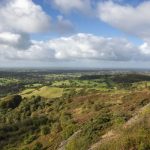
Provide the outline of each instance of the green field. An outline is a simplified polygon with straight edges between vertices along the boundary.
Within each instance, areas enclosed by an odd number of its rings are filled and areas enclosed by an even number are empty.
[[[4,78],[0,78],[0,86],[6,85],[14,83],[17,83],[19,81],[16,79],[12,79]]]
[[[40,96],[46,98],[54,98],[61,97],[63,93],[63,88],[59,88],[53,87],[43,86],[42,88],[36,89],[32,88],[34,89],[27,89],[21,92],[20,94],[24,97],[29,97],[27,98],[34,96]]]

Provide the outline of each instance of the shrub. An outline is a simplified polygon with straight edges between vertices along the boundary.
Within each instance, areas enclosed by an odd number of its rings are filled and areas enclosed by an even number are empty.
[[[62,129],[62,128],[60,123],[58,122],[57,122],[53,124],[52,127],[51,132],[53,133],[57,133],[63,130]]]
[[[23,150],[31,150],[27,147],[23,148],[21,149]]]
[[[74,140],[69,141],[67,145],[66,146],[66,150],[87,150],[88,148],[88,144],[89,142],[87,138],[85,137],[79,137],[77,138],[72,139]]]
[[[99,116],[93,119],[86,124],[85,125],[83,129],[82,136],[86,136],[88,140],[90,140],[92,142],[100,136],[105,130],[106,129],[111,125],[111,116],[109,114],[105,114],[100,116]]]
[[[98,111],[102,109],[104,104],[103,105],[99,103],[94,103],[93,107],[94,111]]]
[[[149,150],[150,149],[150,145],[144,144],[146,143],[141,142],[138,147],[138,150]]]
[[[72,124],[68,125],[62,132],[62,135],[63,139],[67,139],[75,132],[76,126]]]
[[[41,133],[42,135],[46,135],[50,133],[50,129],[49,126],[43,126],[41,129]]]
[[[22,97],[19,95],[16,95],[9,97],[0,103],[0,107],[4,109],[12,108],[13,109],[17,107],[21,102],[22,101]]]
[[[32,142],[37,138],[35,135],[30,135],[25,139],[24,143],[27,144],[31,143]]]
[[[33,150],[42,150],[43,146],[40,142],[37,142],[33,148]]]
[[[66,112],[62,112],[60,119],[61,124],[62,128],[66,127],[67,125],[72,123],[72,118],[71,114]]]

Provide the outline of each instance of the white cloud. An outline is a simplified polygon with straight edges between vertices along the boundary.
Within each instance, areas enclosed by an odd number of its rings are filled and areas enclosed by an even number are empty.
[[[32,0],[6,0],[4,4],[3,2],[0,7],[0,31],[5,31],[3,30],[10,31],[14,31],[30,33],[35,32],[41,32],[49,30],[50,26],[50,17],[44,12],[40,6],[33,3]]]
[[[16,54],[17,58],[23,60],[35,60],[42,61],[40,60],[45,61],[54,61],[55,57],[54,58],[55,52],[55,51],[49,47],[50,46],[46,43],[41,41],[42,42],[38,42],[34,41],[33,42],[30,48],[25,51],[22,51],[18,50]]]
[[[143,55],[144,53],[146,57],[145,58],[145,59],[149,59],[150,53],[150,44],[146,42],[144,43],[140,46],[141,53],[142,51]]]
[[[50,18],[42,9],[39,5],[37,5],[30,0],[6,0],[1,2],[0,7],[0,60],[11,60],[9,59],[17,60],[26,59],[30,60],[34,60],[38,59],[38,60],[42,59],[50,58],[49,52],[46,58],[47,53],[45,45],[41,46],[39,46],[43,44],[40,42],[36,44],[30,40],[30,33],[34,33],[46,31],[49,31],[50,27]],[[44,48],[44,53],[43,51]]]
[[[91,35],[93,34],[82,34],[84,33],[77,34],[67,37],[63,37],[46,41],[30,41],[30,33],[37,32],[42,32],[50,29],[50,17],[45,14],[41,7],[33,3],[32,0],[6,0],[0,7],[0,16],[1,20],[0,25],[0,60],[19,60],[42,61],[54,61],[61,62],[66,61],[85,60],[108,61],[122,61],[126,62],[131,61],[140,61],[149,60],[150,56],[150,38],[149,40],[150,32],[149,26],[150,24],[148,10],[150,3],[144,3],[134,8],[130,6],[124,6],[110,2],[101,3],[99,6],[99,17],[104,21],[124,31],[132,34],[137,35],[145,40],[145,43],[139,47],[134,45],[128,41],[124,39],[120,38],[107,38]],[[59,8],[62,12],[66,13],[72,11],[88,12],[91,8],[90,0],[77,0],[71,2],[67,0],[53,0],[55,7]],[[56,22],[52,23],[51,28],[52,29],[62,34],[72,32],[74,28],[71,22],[62,16],[58,16]],[[135,15],[137,12],[137,16]]]
[[[73,1],[67,0],[46,0],[50,2],[50,4],[53,4],[57,9],[63,13],[66,13],[74,11],[79,11],[85,13],[89,13],[91,10],[91,0],[71,0]]]
[[[1,32],[0,35],[0,45],[11,46],[16,48],[20,48],[25,49],[29,47],[31,43],[30,40],[29,35],[24,33],[18,33],[20,34],[16,33],[6,32]]]
[[[0,42],[1,44],[5,43],[3,44],[8,44],[13,45],[14,43],[14,45],[18,44],[19,38],[20,40],[20,35],[19,34],[15,34],[8,32],[3,32],[1,33],[0,34]]]
[[[142,3],[135,7],[128,5],[120,5],[111,1],[107,1],[107,2],[100,3],[98,9],[98,14],[100,19],[109,24],[126,32],[144,39],[150,38],[150,12],[149,14],[150,6],[150,1],[146,1]]]
[[[63,35],[64,34],[72,33],[75,32],[75,28],[73,24],[72,25],[71,21],[68,20],[63,17],[64,16],[59,15],[58,17],[57,15],[57,20],[54,24],[53,22],[53,31],[55,32]]]
[[[25,50],[17,48],[14,47],[10,45],[10,46],[4,44],[0,44],[0,54],[1,58],[5,59],[26,60],[34,60],[59,61],[71,61],[84,59],[87,60],[108,61],[133,61],[137,60],[142,61],[146,58],[150,58],[150,56],[143,52],[142,47],[138,48],[140,47],[135,46],[126,40],[124,39],[119,39],[107,38],[95,36],[91,34],[85,34],[81,33],[68,37],[64,37],[51,40],[45,42],[43,41],[39,42],[37,41],[32,41],[32,43],[29,48]]]
[[[0,44],[0,58],[4,60],[4,59],[9,60],[33,60],[42,61],[40,60],[45,61],[53,61],[55,52],[53,51],[55,50],[50,49],[49,45],[47,45],[47,43],[40,41],[41,42],[32,41],[32,44],[26,49],[22,49],[8,45],[9,44],[3,45],[5,44]]]
[[[0,25],[0,60],[15,60],[13,61],[20,60],[27,60],[34,61],[32,60],[43,61],[52,61],[56,60],[55,55],[57,54],[56,53],[55,49],[52,49],[48,42],[36,41],[31,41],[30,38],[30,33],[48,31],[50,28],[50,17],[44,12],[40,6],[35,4],[32,0],[7,0],[2,2],[0,6],[0,20],[1,18]],[[61,33],[71,32],[75,29],[74,28],[72,24],[69,20],[65,19],[61,16],[58,16],[57,20],[55,23],[51,23],[51,29],[55,29],[55,31]],[[54,27],[55,24],[55,28]]]
[[[150,58],[150,12],[149,14],[150,6],[150,1],[145,1],[136,6],[126,5],[121,5],[117,3],[115,3],[111,1],[106,1],[108,2],[99,3],[98,10],[98,17],[103,21],[127,33],[138,37],[142,39],[145,42],[140,46],[139,47],[140,53],[142,54],[140,60],[144,60],[142,59],[149,60]]]
[[[57,17],[56,21],[53,19],[42,10],[41,6],[36,4],[31,0],[4,0],[6,1],[2,1],[0,7],[0,32],[12,33],[12,35],[18,33],[16,34],[21,34],[20,36],[22,37],[22,34],[27,33],[29,34],[32,33],[37,33],[47,31],[63,34],[71,33],[75,31],[73,24],[62,16],[61,15]]]
[[[51,48],[55,50],[56,53],[55,56],[58,59],[89,59],[106,60],[110,61],[111,60],[117,61],[121,60],[124,61],[137,59],[139,52],[136,47],[124,39],[117,39],[107,38],[95,36],[91,34],[79,34],[69,37],[65,38],[61,38],[54,40],[49,41],[49,44]]]

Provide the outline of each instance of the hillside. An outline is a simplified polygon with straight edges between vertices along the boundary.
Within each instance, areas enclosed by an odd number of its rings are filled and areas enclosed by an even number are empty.
[[[146,74],[126,74],[100,75],[96,73],[91,74],[87,73],[67,74],[45,74],[42,73],[42,77],[39,73],[40,79],[35,82],[35,77],[30,76],[28,81],[21,80],[22,75],[16,76],[14,75],[13,81],[19,82],[24,85],[18,92],[13,92],[1,97],[0,104],[0,144],[2,150],[121,150],[146,150],[150,149],[150,91],[149,84],[150,76]],[[14,83],[8,86],[14,86]]]

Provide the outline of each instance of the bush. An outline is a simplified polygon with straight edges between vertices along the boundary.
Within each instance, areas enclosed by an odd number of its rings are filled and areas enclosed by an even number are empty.
[[[100,116],[99,116],[93,119],[86,124],[85,125],[83,129],[82,136],[86,136],[88,140],[91,140],[89,141],[94,142],[95,138],[96,139],[103,134],[106,129],[111,126],[111,116],[109,114],[105,114]]]
[[[60,123],[58,122],[57,122],[53,124],[51,130],[52,133],[57,133],[63,130],[62,129],[62,128]]]
[[[68,142],[67,146],[66,144],[66,149],[64,150],[87,150],[88,148],[88,144],[89,142],[87,138],[85,137],[79,137],[77,138],[76,138]]]
[[[104,103],[103,105],[99,103],[94,103],[93,107],[94,111],[100,111],[103,107]]]
[[[37,142],[33,148],[33,150],[42,150],[43,146],[39,141],[38,144]]]
[[[146,144],[143,142],[142,141],[138,147],[138,150],[149,150],[150,149],[150,145]]]
[[[72,123],[72,118],[71,114],[66,112],[62,112],[60,119],[61,124],[62,128],[66,127],[67,125]]]
[[[50,133],[50,129],[49,126],[43,126],[41,129],[41,133],[42,135],[46,135]]]
[[[62,135],[63,139],[67,139],[74,133],[76,128],[75,125],[71,124],[69,125],[62,131]]]
[[[15,108],[21,103],[22,99],[23,98],[19,95],[15,95],[10,97],[9,97],[0,103],[0,107],[4,109],[9,109],[10,108],[14,109]]]
[[[35,135],[30,135],[25,139],[24,143],[27,144],[31,143],[32,142],[37,138]]]
[[[23,150],[31,150],[27,147],[23,148],[21,149]]]

